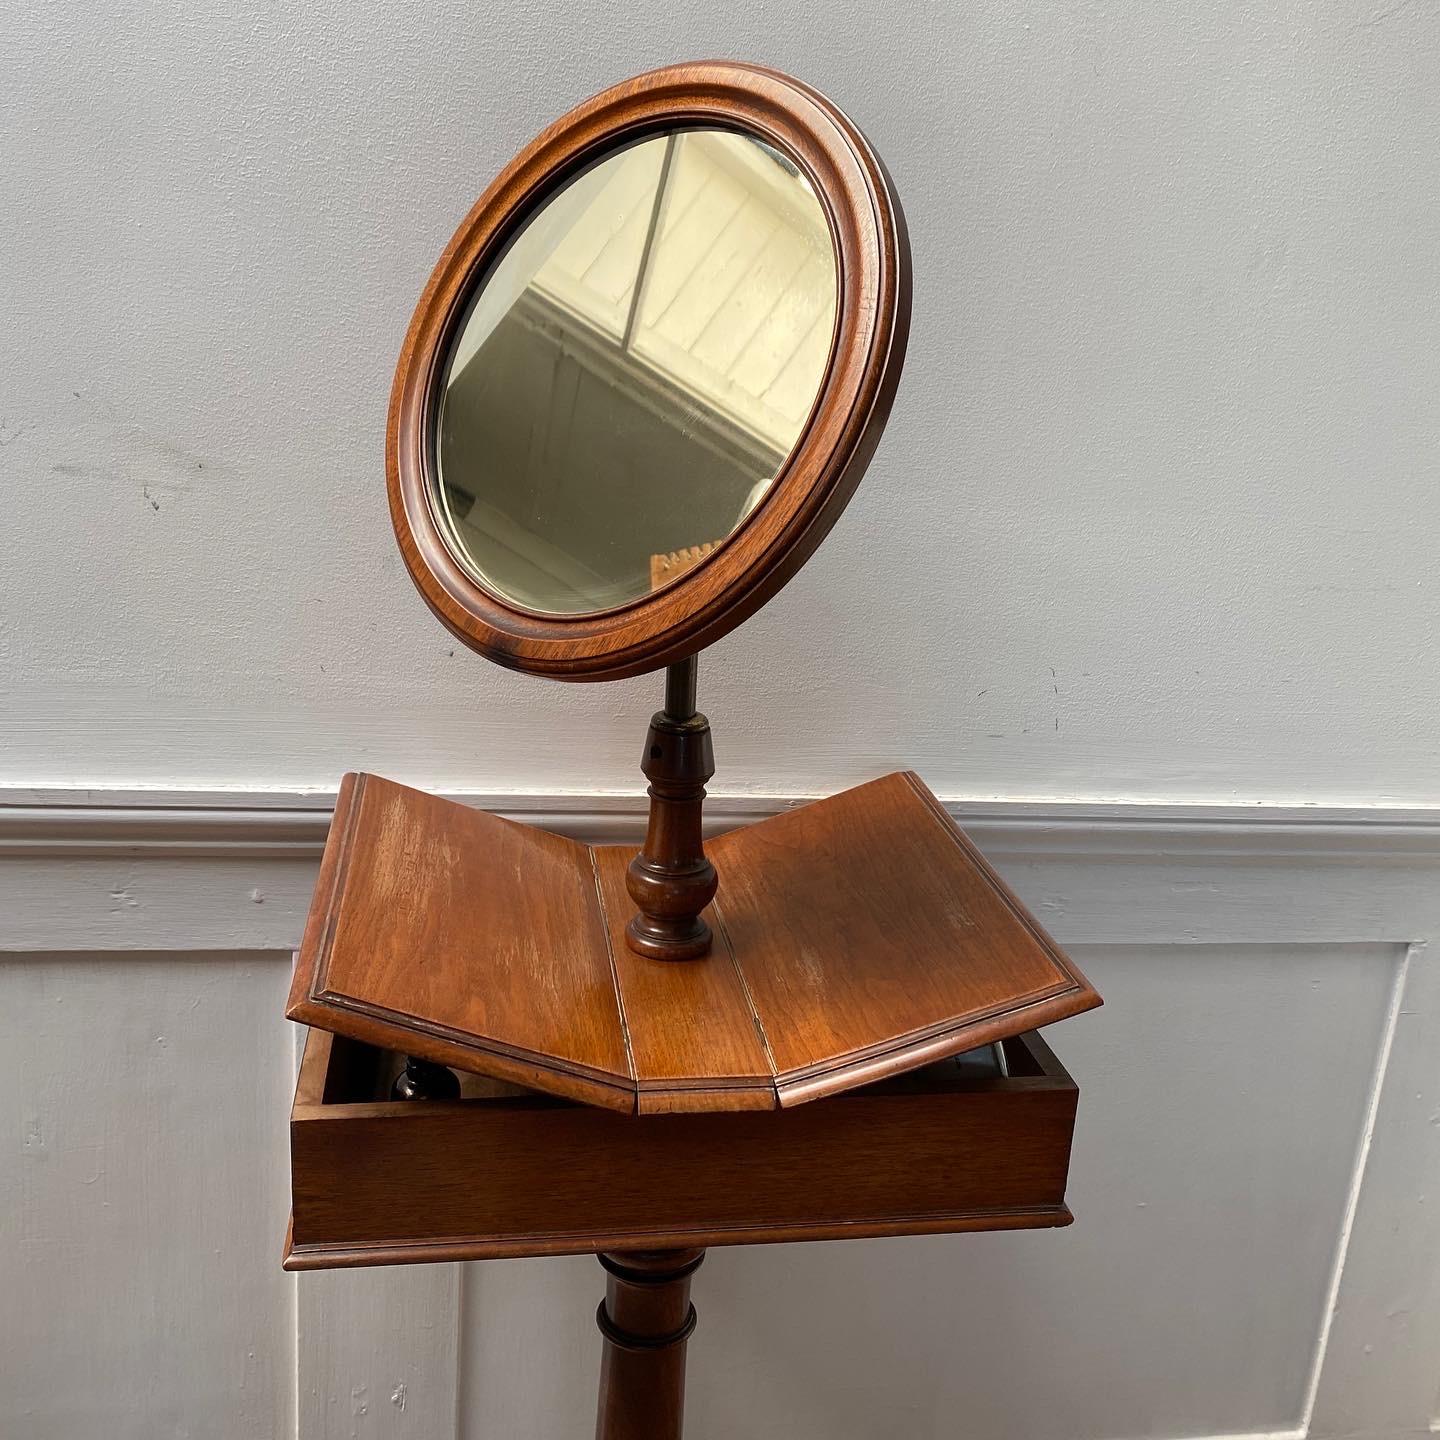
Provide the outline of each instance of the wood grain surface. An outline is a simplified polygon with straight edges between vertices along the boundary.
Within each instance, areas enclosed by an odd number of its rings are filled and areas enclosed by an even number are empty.
[[[312,1029],[307,1042],[291,1125],[293,1219],[286,1264],[293,1269],[440,1260],[1050,1226],[1069,1223],[1064,1194],[1078,1091],[1041,1038],[1031,1034],[1006,1041],[1009,1077],[971,1078],[952,1061],[797,1108],[779,1111],[626,1116],[540,1094],[489,1093],[456,1101],[390,1102],[376,1098],[388,1082],[377,1052],[357,1042]]]
[[[400,1044],[423,1057],[619,1108],[634,1108],[634,1079],[616,1003],[609,949],[587,846],[371,776],[347,776],[341,791],[288,1012],[291,1018]]]
[[[902,772],[728,834],[711,845],[721,880],[707,914],[718,940],[708,958],[684,962],[650,961],[622,943],[632,906],[624,885],[628,848],[586,846],[371,776],[346,777],[291,988],[290,1018],[413,1055],[609,1108],[648,1114],[786,1107],[904,1071],[1093,1007],[1100,998],[1002,884],[915,776]]]
[[[722,937],[709,957],[701,961],[672,963],[652,960],[635,953],[624,942],[624,930],[631,906],[624,878],[633,852],[626,846],[603,846],[593,851],[601,901],[607,916],[619,996],[637,1076],[637,1109],[642,1113],[700,1109],[772,1109],[776,1104],[773,1069],[742,978]],[[713,926],[713,907],[705,913]]]
[[[1099,1003],[1093,990],[1010,894],[915,776],[904,771],[721,837],[709,848],[723,879],[716,910],[770,1050],[780,1104],[797,1103],[1070,1015]]]

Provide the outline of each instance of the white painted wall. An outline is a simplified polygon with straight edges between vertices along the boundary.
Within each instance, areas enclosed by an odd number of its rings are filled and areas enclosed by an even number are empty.
[[[794,70],[833,94],[863,123],[894,171],[914,232],[917,315],[907,375],[885,445],[847,516],[799,580],[705,662],[723,789],[818,793],[906,763],[943,794],[1420,802],[1440,801],[1432,536],[1440,519],[1440,15],[1432,3],[1077,3],[717,5],[684,0],[565,4],[312,0],[296,5],[19,3],[7,6],[0,57],[0,477],[6,551],[0,570],[0,778],[24,782],[330,786],[345,767],[367,766],[412,782],[486,789],[631,788],[654,679],[591,689],[510,677],[455,648],[410,590],[387,529],[381,469],[384,412],[394,359],[418,289],[472,197],[520,143],[567,105],[637,68],[704,54],[750,56]]]

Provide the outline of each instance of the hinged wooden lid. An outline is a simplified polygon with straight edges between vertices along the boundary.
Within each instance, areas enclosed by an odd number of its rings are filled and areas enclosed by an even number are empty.
[[[630,847],[591,847],[365,774],[344,778],[286,1011],[291,1019],[446,1064],[594,1104],[641,1113],[775,1108],[831,1094],[1084,1011],[1101,999],[1003,884],[916,775],[895,774],[722,836],[706,847],[720,874],[718,897],[707,912],[717,943],[708,959],[686,962],[650,961],[628,950],[621,935],[632,908],[624,886]]]

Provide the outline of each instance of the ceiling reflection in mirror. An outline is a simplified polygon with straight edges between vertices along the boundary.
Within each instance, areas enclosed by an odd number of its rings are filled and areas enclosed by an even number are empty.
[[[556,193],[535,213],[478,289],[442,375],[437,432],[437,509],[455,555],[487,589],[506,602],[551,616],[605,611],[639,599],[682,575],[728,536],[759,504],[803,430],[828,370],[837,300],[835,254],[827,218],[805,177],[782,153],[735,131],[691,129],[655,136],[607,157]]]

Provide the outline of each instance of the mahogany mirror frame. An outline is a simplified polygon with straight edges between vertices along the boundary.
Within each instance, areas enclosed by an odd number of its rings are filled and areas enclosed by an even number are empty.
[[[863,475],[887,418],[903,362],[910,312],[909,249],[903,214],[883,165],[855,125],[817,91],[773,69],[715,60],[658,69],[605,90],[553,124],[517,156],[482,194],[448,245],[421,296],[401,352],[392,393],[387,436],[387,481],[392,521],[408,571],[432,611],[466,645],[503,666],[563,680],[600,681],[644,673],[692,656],[752,615],[798,570],[833,525]],[[688,572],[651,594],[614,609],[579,615],[541,615],[507,603],[479,583],[453,554],[435,507],[436,427],[444,368],[477,287],[538,208],[581,171],[627,144],[677,127],[730,129],[759,138],[790,158],[805,173],[827,217],[835,246],[837,305],[830,360],[808,420],[760,504],[733,533]]]

